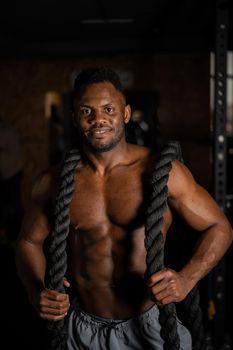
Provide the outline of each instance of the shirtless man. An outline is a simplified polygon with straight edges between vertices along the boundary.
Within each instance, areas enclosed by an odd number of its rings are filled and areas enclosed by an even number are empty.
[[[168,207],[164,214],[164,222],[161,230],[164,237],[172,221],[173,209],[193,228],[201,233],[198,246],[189,262],[178,272],[168,268],[154,274],[146,281],[144,276],[146,268],[145,231],[145,204],[148,197],[150,180],[156,157],[152,151],[147,148],[127,143],[125,139],[125,125],[130,119],[130,107],[126,102],[122,88],[115,73],[110,70],[100,68],[81,73],[76,79],[73,104],[73,121],[82,140],[82,155],[75,172],[75,188],[70,207],[69,249],[71,254],[68,279],[63,283],[74,291],[75,297],[71,301],[68,294],[47,289],[44,282],[46,264],[43,245],[51,229],[51,213],[57,189],[57,175],[55,170],[48,171],[37,180],[32,191],[32,199],[25,217],[21,234],[17,243],[15,253],[18,272],[28,294],[29,299],[41,318],[54,322],[68,317],[68,349],[163,349],[163,342],[159,334],[158,312],[157,303],[161,305],[182,301],[197,283],[202,278],[216,265],[226,252],[232,241],[232,230],[228,221],[211,196],[197,184],[187,167],[178,161],[173,161],[168,182]],[[178,330],[181,340],[181,350],[191,350],[190,336],[185,327],[178,323]]]

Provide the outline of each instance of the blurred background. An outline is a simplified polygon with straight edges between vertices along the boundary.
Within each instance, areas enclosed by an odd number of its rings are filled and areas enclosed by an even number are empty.
[[[19,2],[9,1],[1,6],[0,17],[0,204],[0,224],[1,314],[2,334],[0,342],[6,339],[7,345],[0,345],[1,349],[13,349],[21,345],[25,349],[44,349],[44,328],[29,305],[24,291],[16,275],[13,253],[13,247],[19,233],[23,214],[28,202],[32,183],[41,171],[61,160],[66,150],[76,144],[77,138],[72,126],[70,116],[71,91],[75,77],[83,68],[100,65],[110,66],[120,75],[132,110],[132,120],[127,129],[127,137],[130,142],[155,147],[169,139],[178,140],[181,144],[184,160],[198,182],[214,196],[232,223],[233,209],[233,50],[232,1],[171,0],[145,1],[141,2],[125,0],[112,1],[102,0],[39,0],[31,2],[23,0]],[[232,349],[233,322],[232,287],[232,248],[216,269],[200,282],[201,304],[209,349]],[[173,234],[168,242],[168,250],[177,264],[177,256],[185,259],[186,252],[191,250],[196,239],[195,233],[177,218],[172,229]],[[38,329],[41,329],[41,337],[38,338]]]

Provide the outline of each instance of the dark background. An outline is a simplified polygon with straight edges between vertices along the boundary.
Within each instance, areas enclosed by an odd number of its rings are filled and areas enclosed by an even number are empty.
[[[150,1],[111,1],[107,0],[59,1],[9,1],[1,5],[0,18],[0,115],[18,132],[23,160],[23,171],[21,187],[22,209],[27,207],[31,185],[38,174],[57,159],[75,137],[70,121],[70,96],[74,76],[83,68],[95,65],[108,65],[117,71],[122,79],[128,93],[128,97],[133,109],[143,109],[145,119],[150,126],[150,137],[156,134],[156,139],[176,139],[180,141],[185,162],[192,172],[197,181],[213,194],[213,143],[211,126],[213,117],[210,107],[210,53],[216,49],[216,1],[185,0],[177,1],[168,0]],[[20,228],[16,225],[14,229],[0,245],[1,261],[1,337],[1,341],[6,340],[8,345],[0,345],[1,349],[14,349],[21,346],[25,349],[44,349],[45,332],[43,323],[38,319],[29,305],[24,291],[17,277],[13,257],[14,242]],[[176,233],[167,246],[175,257],[186,258],[186,254],[191,251],[197,235],[176,218],[173,229]],[[225,330],[227,335],[233,333],[231,317],[232,309],[231,295],[232,287],[232,251],[227,252],[227,278]],[[60,133],[59,124],[63,129],[62,137],[64,142],[55,158],[51,158],[51,120],[55,121],[57,133],[54,137]],[[208,319],[208,278],[200,283],[204,320],[208,330],[213,328]],[[228,1],[220,1],[220,8],[229,8],[229,31],[228,50],[233,50],[232,5]],[[46,111],[52,101],[47,98],[50,93],[55,94],[56,116],[46,115]],[[228,187],[232,188],[230,177],[230,168],[228,168]],[[233,214],[229,211],[230,221]],[[228,144],[232,144],[231,137]]]
[[[56,57],[104,53],[106,54],[124,52],[155,52],[164,51],[168,52],[189,51],[208,51],[215,47],[215,14],[216,2],[209,0],[204,1],[198,0],[181,0],[177,1],[167,0],[146,0],[142,2],[130,0],[124,1],[93,0],[65,1],[46,0],[28,1],[23,0],[19,2],[9,1],[1,5],[0,20],[1,57]],[[229,6],[232,16],[232,6],[229,1],[223,0],[218,2],[222,7]],[[230,23],[230,31],[232,40],[232,23]],[[233,45],[231,40],[229,50]]]

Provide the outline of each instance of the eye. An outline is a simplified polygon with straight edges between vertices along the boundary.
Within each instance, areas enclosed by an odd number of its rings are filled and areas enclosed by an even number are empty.
[[[87,107],[83,107],[79,110],[79,114],[82,118],[83,115],[85,117],[90,115],[92,111],[91,108]]]
[[[114,111],[114,107],[110,106],[106,106],[108,107],[105,107],[105,111],[109,114],[113,113]]]

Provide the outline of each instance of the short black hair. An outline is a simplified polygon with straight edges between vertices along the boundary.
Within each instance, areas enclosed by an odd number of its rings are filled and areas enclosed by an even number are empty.
[[[74,84],[73,94],[73,98],[84,88],[89,85],[92,84],[96,83],[109,82],[120,92],[121,92],[124,97],[125,95],[124,89],[119,76],[115,71],[110,68],[106,67],[94,67],[92,68],[88,68],[81,71],[75,79]]]

